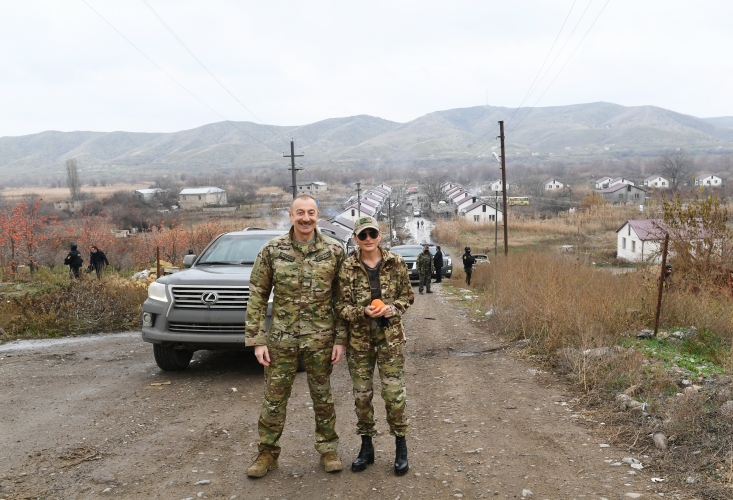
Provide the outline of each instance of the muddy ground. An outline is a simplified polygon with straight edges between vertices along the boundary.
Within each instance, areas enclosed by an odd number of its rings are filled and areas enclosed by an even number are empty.
[[[410,472],[404,477],[393,476],[394,440],[389,434],[380,397],[375,397],[380,436],[376,437],[377,462],[362,474],[347,470],[359,447],[346,362],[337,365],[332,379],[341,441],[339,453],[346,467],[342,473],[328,474],[321,469],[313,444],[314,421],[304,373],[298,374],[289,406],[279,469],[258,480],[247,479],[246,470],[256,452],[258,415],[262,397],[262,370],[250,353],[197,352],[190,368],[181,373],[165,373],[156,367],[150,346],[133,333],[0,345],[0,498],[187,498],[294,499],[353,498],[417,499],[428,498],[522,498],[545,499],[691,498],[664,492],[665,483],[656,484],[647,470],[635,470],[621,460],[632,455],[603,442],[602,423],[596,422],[593,430],[576,412],[574,395],[554,375],[541,372],[517,356],[517,351],[487,331],[486,323],[469,315],[458,303],[458,295],[436,286],[437,293],[419,296],[405,318],[409,338],[407,367],[408,411],[411,422],[408,438]]]

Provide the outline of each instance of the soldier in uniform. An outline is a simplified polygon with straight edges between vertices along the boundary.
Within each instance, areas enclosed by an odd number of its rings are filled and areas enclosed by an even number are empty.
[[[409,422],[405,412],[406,394],[404,376],[405,348],[405,337],[401,316],[414,301],[414,295],[409,279],[407,268],[401,256],[378,247],[382,239],[377,221],[373,217],[364,216],[356,221],[354,231],[359,249],[356,254],[348,258],[339,272],[337,311],[348,326],[347,362],[352,379],[357,419],[357,433],[362,437],[362,443],[358,456],[352,464],[352,471],[362,471],[374,462],[374,449],[372,437],[377,435],[372,404],[374,366],[378,366],[390,433],[395,436],[396,448],[394,470],[397,475],[404,475],[408,470],[406,435]],[[377,298],[384,303],[383,307],[370,305]]]
[[[464,249],[464,253],[462,257],[462,260],[466,277],[466,284],[470,285],[472,274],[473,266],[475,263],[475,257],[472,256],[470,247],[466,246]]]
[[[419,273],[419,293],[423,295],[423,288],[424,286],[428,294],[433,293],[430,289],[433,269],[434,264],[432,255],[430,254],[429,245],[426,244],[417,259],[416,265]]]
[[[247,345],[255,345],[255,355],[259,363],[265,366],[265,382],[264,399],[258,424],[260,440],[259,453],[247,473],[251,477],[261,477],[278,466],[278,458],[281,451],[279,444],[285,421],[287,404],[297,368],[299,355],[303,357],[316,423],[315,448],[321,455],[321,463],[327,472],[340,471],[342,467],[337,451],[338,437],[335,431],[335,412],[330,383],[332,366],[342,358],[345,350],[346,332],[340,319],[334,309],[335,300],[334,291],[338,278],[338,271],[345,258],[342,246],[335,240],[317,231],[318,208],[315,200],[308,195],[300,195],[293,200],[289,212],[292,227],[288,234],[274,238],[262,248],[253,267],[250,280],[250,296],[246,313],[246,333]],[[266,314],[270,293],[274,290],[270,330],[266,329]]]

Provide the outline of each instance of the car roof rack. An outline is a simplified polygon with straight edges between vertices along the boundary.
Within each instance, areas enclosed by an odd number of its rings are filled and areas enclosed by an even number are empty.
[[[247,227],[242,230],[245,231],[262,230],[266,230],[264,228],[256,227]]]

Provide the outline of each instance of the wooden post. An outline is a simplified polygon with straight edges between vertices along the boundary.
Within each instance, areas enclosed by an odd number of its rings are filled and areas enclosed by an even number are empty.
[[[159,246],[156,246],[156,267],[157,277],[156,279],[161,277],[161,273],[160,254],[160,250]]]
[[[662,297],[664,285],[666,269],[666,263],[668,250],[669,234],[665,234],[665,237],[663,245],[662,254],[661,270],[660,273],[658,287],[658,298],[655,319],[654,332],[654,336],[658,335],[657,334],[662,302]]]

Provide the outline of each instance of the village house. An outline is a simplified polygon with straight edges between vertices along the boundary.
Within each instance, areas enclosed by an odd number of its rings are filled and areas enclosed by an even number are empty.
[[[327,184],[324,182],[315,181],[297,185],[297,194],[305,194],[314,195],[327,192],[328,191]]]
[[[612,179],[611,177],[603,177],[595,181],[595,189],[598,190],[604,189],[609,187],[609,184]]]
[[[183,209],[187,209],[200,208],[208,206],[217,205],[221,206],[227,204],[227,200],[226,191],[217,187],[203,187],[199,188],[186,188],[179,192],[179,206]]]
[[[495,192],[501,192],[502,190],[502,181],[500,178],[489,183],[488,187],[488,191]]]
[[[695,186],[712,187],[720,187],[723,183],[722,178],[712,174],[704,174],[704,173],[695,178]]]
[[[628,220],[616,231],[617,235],[617,258],[632,262],[661,262],[661,242],[663,238],[663,233],[660,227],[662,221],[658,219],[648,219],[644,220]]]
[[[619,177],[610,180],[608,186],[609,187],[620,184],[626,184],[634,186],[634,182],[631,181],[623,177]]]
[[[630,184],[616,184],[604,189],[595,191],[601,196],[601,198],[613,204],[626,204],[645,205],[646,191],[643,189]]]
[[[502,212],[496,209],[483,200],[478,200],[459,211],[459,215],[466,219],[467,221],[471,221],[477,223],[482,223],[493,222],[497,220],[497,216],[499,222],[503,220]]]
[[[157,196],[162,196],[165,192],[165,190],[158,188],[151,188],[149,189],[141,189],[135,190],[133,194],[137,199],[146,203],[150,203],[154,201]]]
[[[643,181],[643,185],[648,187],[661,188],[668,188],[670,184],[667,179],[658,175],[654,175],[647,178]]]
[[[544,189],[547,190],[558,190],[563,188],[564,184],[560,182],[555,179],[550,179],[544,183]]]

